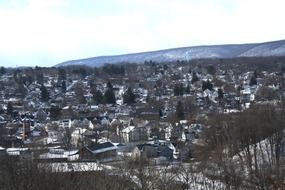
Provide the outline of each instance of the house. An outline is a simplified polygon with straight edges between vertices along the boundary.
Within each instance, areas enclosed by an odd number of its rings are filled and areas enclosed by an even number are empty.
[[[187,141],[193,141],[194,139],[199,137],[201,132],[201,127],[203,127],[199,124],[193,124],[189,125],[184,125],[183,128],[182,137],[185,137],[183,138],[182,139],[182,140]]]
[[[46,120],[48,116],[48,114],[41,108],[39,108],[37,112],[35,114],[35,119],[40,122],[46,121]]]
[[[77,127],[71,134],[71,143],[74,145],[78,146],[82,145],[84,138],[83,140],[83,135],[87,130],[88,129],[84,129]]]
[[[109,120],[105,117],[103,117],[101,121],[101,125],[109,125],[110,124]]]
[[[85,128],[85,129],[89,127],[90,124],[88,119],[84,118],[83,120],[73,120],[72,125],[71,123],[71,127],[80,128]]]
[[[46,144],[58,145],[62,144],[61,138],[62,140],[62,134],[59,132],[55,130],[47,130],[48,136],[46,139]]]
[[[145,158],[149,158],[156,157],[158,156],[157,151],[157,147],[156,147],[151,144],[143,143],[145,144],[140,144],[135,147],[132,153],[132,157],[135,158],[141,158],[141,157]]]
[[[147,130],[145,126],[138,127],[132,126],[128,126],[121,131],[121,135],[120,135],[125,143],[130,142],[134,142],[147,140]]]
[[[84,141],[84,145],[90,145],[95,142],[96,143],[98,143],[98,141],[100,138],[100,133],[99,131],[87,130],[81,135],[83,135]]]
[[[116,129],[118,129],[116,128],[123,125],[123,123],[118,119],[115,118],[111,121],[110,126],[111,128]]]
[[[120,132],[119,136],[122,137],[123,142],[132,142],[143,141],[147,140],[148,136],[148,131],[147,126],[149,123],[149,122],[145,120],[137,119],[138,120],[131,119],[128,124],[128,126],[123,129],[118,132]]]
[[[31,159],[32,155],[29,149],[27,148],[7,148],[6,151],[8,156],[9,156],[20,159]]]
[[[168,124],[170,125],[166,127],[165,130],[165,138],[166,140],[170,140],[173,128],[172,124]]]
[[[31,131],[30,136],[33,140],[37,140],[43,138],[48,137],[48,132],[43,128],[35,128],[35,129]]]
[[[64,119],[66,120],[62,120],[60,123],[60,127],[65,128],[71,128],[72,124],[72,123],[71,119]]]
[[[167,159],[168,161],[172,161],[174,157],[174,154],[176,150],[174,146],[169,142],[161,140],[157,140],[155,141],[151,141],[147,143],[139,144],[136,146],[132,152],[132,157],[135,158],[141,158],[139,157],[148,158],[154,158],[163,157]]]
[[[117,155],[117,151],[118,147],[117,146],[110,142],[106,142],[98,144],[93,144],[89,146],[84,147],[80,149],[79,154],[80,159],[86,160],[93,159],[103,161],[108,161],[115,160]]]
[[[121,131],[121,134],[123,135],[121,135],[123,139],[123,142],[127,142],[126,143],[131,141],[132,137],[132,132],[135,127],[133,126],[129,126],[125,128]]]
[[[48,152],[46,153],[40,154],[38,160],[41,161],[57,162],[72,161],[79,159],[78,150],[67,151],[63,149],[54,148],[50,148]]]
[[[99,130],[103,128],[104,128],[101,124],[100,120],[95,117],[96,118],[90,118],[89,124],[88,125],[88,129],[91,130]]]
[[[89,121],[88,129],[93,130],[94,130],[94,128],[95,122],[91,121]]]

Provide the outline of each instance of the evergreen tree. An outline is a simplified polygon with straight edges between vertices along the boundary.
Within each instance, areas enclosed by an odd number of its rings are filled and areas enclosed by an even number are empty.
[[[204,81],[203,80],[202,87],[202,91],[205,91],[207,88],[207,83]]]
[[[116,100],[115,95],[113,90],[113,86],[110,81],[109,83],[108,81],[107,85],[107,89],[104,94],[104,102],[108,104],[115,104],[116,102]]]
[[[104,99],[103,95],[100,90],[94,90],[92,94],[93,96],[93,102],[94,100],[95,104],[99,104],[103,103],[103,97]]]
[[[198,76],[197,76],[196,72],[193,72],[192,74],[192,78],[191,82],[192,84],[199,80]]]
[[[102,69],[103,71],[104,72],[111,75],[113,74],[118,75],[124,75],[125,73],[125,69],[123,65],[105,64],[107,65],[104,65]]]
[[[224,95],[223,91],[220,87],[218,90],[218,99],[221,99],[219,100],[223,99]]]
[[[207,81],[207,87],[209,90],[213,90],[213,85],[208,79]]]
[[[58,120],[61,116],[61,112],[62,110],[57,106],[51,106],[50,110],[49,108],[49,114],[50,112],[49,116],[51,119],[52,120]]]
[[[177,83],[174,88],[174,96],[183,96],[184,92],[184,89],[182,84],[177,85]]]
[[[34,78],[32,76],[28,75],[24,77],[23,78],[23,84],[27,86],[31,85],[34,81]]]
[[[0,66],[0,76],[5,74],[6,73],[6,69],[2,66],[1,68]]]
[[[178,85],[175,85],[174,88],[174,96],[179,96],[179,89]]]
[[[125,69],[123,65],[122,64],[119,70],[119,74],[124,75],[125,75]]]
[[[72,70],[72,73],[78,76],[83,80],[88,74],[87,72],[87,68],[83,67],[80,68],[76,67]]]
[[[178,101],[176,108],[176,118],[180,120],[184,119],[184,109],[183,105],[181,101]]]
[[[6,111],[7,115],[8,115],[12,116],[13,114],[13,110],[14,110],[13,106],[11,102],[8,102],[7,106],[7,110]]]
[[[159,117],[162,118],[163,116],[163,112],[160,108],[159,113]]]
[[[179,87],[179,92],[180,96],[183,96],[184,92],[184,89],[183,84],[180,84]]]
[[[203,91],[207,89],[209,90],[213,90],[213,86],[211,82],[208,80],[205,82],[204,80],[202,84],[202,89]]]
[[[81,68],[80,67],[79,72],[81,79],[87,78],[85,77],[88,76],[88,73],[86,68]]]
[[[47,89],[43,84],[40,89],[41,91],[41,100],[45,102],[49,100],[50,96],[49,98],[49,93]]]
[[[185,90],[186,95],[187,94],[190,94],[190,85],[188,84]]]
[[[89,85],[91,90],[90,91],[92,95],[93,102],[96,104],[101,104],[103,100],[103,95],[100,90],[97,90],[97,86],[92,79],[91,81],[90,79]]]
[[[250,82],[250,86],[257,85],[257,79],[255,74],[251,77]]]
[[[109,88],[105,91],[104,96],[104,102],[108,104],[115,104],[116,102],[115,94],[114,93],[112,89]]]
[[[15,86],[16,93],[18,93],[23,99],[27,94],[28,92],[27,87],[26,89],[23,83],[16,83]]]
[[[207,71],[208,74],[215,75],[216,71],[216,68],[212,65],[210,65],[206,67]]]
[[[64,69],[60,68],[58,70],[58,79],[59,81],[64,80],[66,80],[66,71]]]
[[[97,88],[97,86],[94,82],[95,78],[95,76],[92,77],[94,78],[88,81],[89,87],[91,90],[92,91],[94,91],[94,93]]]
[[[84,92],[82,87],[82,83],[77,83],[77,84],[74,91],[75,91],[76,101],[77,99],[78,104],[85,104],[86,102],[86,100],[84,96]]]
[[[126,104],[131,104],[135,103],[135,96],[131,87],[129,87],[125,93],[123,95],[123,102]]]
[[[35,74],[35,78],[36,80],[39,84],[43,84],[44,82],[44,78],[42,70],[42,68],[41,68],[37,66],[36,66],[34,70]]]
[[[256,69],[253,74],[253,75],[256,79],[258,77],[258,73]]]
[[[109,83],[108,81],[107,86],[107,88],[111,90],[113,90],[113,86],[110,81]]]
[[[64,94],[66,91],[66,82],[63,80],[62,82],[61,89]]]
[[[150,101],[150,96],[148,92],[146,99],[146,102],[149,103]]]

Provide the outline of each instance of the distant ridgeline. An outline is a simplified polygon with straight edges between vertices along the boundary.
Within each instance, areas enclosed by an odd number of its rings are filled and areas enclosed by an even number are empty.
[[[129,54],[121,55],[105,56],[101,56],[90,58],[67,61],[54,66],[58,67],[74,65],[79,65],[93,67],[99,67],[105,64],[133,63],[140,63],[151,62],[160,63],[182,61],[187,61],[199,59],[224,59],[246,57],[280,57],[285,56],[285,40],[278,41],[268,42],[263,43],[241,44],[219,45],[186,47],[146,52]]]

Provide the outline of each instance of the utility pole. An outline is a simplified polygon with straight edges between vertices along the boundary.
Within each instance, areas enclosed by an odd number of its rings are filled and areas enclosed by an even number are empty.
[[[26,122],[26,118],[24,118],[23,123],[23,133],[22,140],[25,141],[25,134]]]

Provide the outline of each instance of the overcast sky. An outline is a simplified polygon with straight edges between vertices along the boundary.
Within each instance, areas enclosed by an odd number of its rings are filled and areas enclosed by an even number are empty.
[[[261,42],[285,39],[285,27],[284,23],[285,13],[285,0],[280,0],[0,0],[0,66],[52,66],[63,61],[105,55],[113,55],[188,46],[217,44]]]

